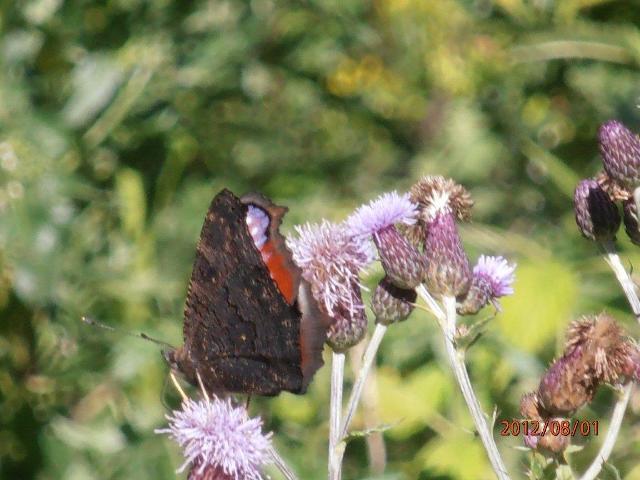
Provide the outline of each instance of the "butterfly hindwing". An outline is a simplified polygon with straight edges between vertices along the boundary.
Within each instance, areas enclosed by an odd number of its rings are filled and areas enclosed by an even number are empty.
[[[273,281],[246,227],[246,205],[228,190],[223,190],[213,200],[206,216],[199,241],[188,291],[184,315],[184,335],[185,341],[180,368],[190,381],[194,382],[195,370],[199,373],[208,390],[274,395],[283,390],[298,392],[303,389],[300,352],[300,313],[296,305],[288,304]]]

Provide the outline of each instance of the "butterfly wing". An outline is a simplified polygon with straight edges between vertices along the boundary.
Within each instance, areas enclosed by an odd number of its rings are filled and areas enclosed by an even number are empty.
[[[287,303],[270,276],[246,226],[246,206],[232,193],[225,189],[214,198],[206,216],[199,241],[188,291],[184,315],[184,345],[177,364],[189,380],[195,384],[195,371],[199,373],[207,389],[216,392],[222,391],[274,395],[283,390],[299,393],[306,387],[301,366],[300,335],[301,314],[296,306]]]

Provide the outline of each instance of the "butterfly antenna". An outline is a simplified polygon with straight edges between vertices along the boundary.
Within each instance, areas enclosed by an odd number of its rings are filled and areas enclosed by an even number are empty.
[[[143,333],[122,332],[129,336],[143,339],[159,345],[167,347],[171,349],[175,349],[175,347],[168,343],[151,337]],[[95,327],[105,329],[111,331],[122,331],[111,326],[107,325],[92,318],[91,317],[83,316],[82,321],[87,324]]]

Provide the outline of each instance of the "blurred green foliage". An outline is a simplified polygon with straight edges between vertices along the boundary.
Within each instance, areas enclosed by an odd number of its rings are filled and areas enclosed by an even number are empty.
[[[591,243],[581,239],[573,223],[571,196],[576,181],[600,169],[595,134],[599,123],[614,116],[639,129],[640,10],[637,2],[598,0],[350,0],[270,0],[110,1],[1,0],[0,17],[0,477],[50,479],[171,478],[182,461],[175,445],[152,432],[163,423],[167,407],[178,403],[156,345],[84,326],[79,318],[87,313],[109,324],[180,344],[182,304],[200,225],[211,197],[224,185],[240,193],[256,189],[291,207],[284,230],[306,220],[341,219],[356,205],[388,189],[405,189],[423,173],[451,175],[470,189],[476,202],[474,222],[461,230],[472,261],[481,253],[501,253],[518,261],[516,292],[469,355],[470,372],[486,411],[497,405],[499,419],[516,417],[521,394],[534,388],[543,369],[558,351],[567,323],[579,314],[607,309],[617,315],[637,338],[639,333],[613,277]],[[442,358],[442,344],[433,320],[418,312],[410,321],[391,328],[382,346],[375,385],[356,424],[393,424],[385,433],[387,475],[369,473],[366,440],[356,440],[346,449],[345,478],[486,480],[492,476],[479,441],[471,434],[472,422]],[[305,397],[289,395],[253,402],[252,412],[263,416],[282,453],[304,480],[325,478],[329,369],[323,368]],[[638,479],[640,396],[635,395],[612,460],[623,479]],[[515,449],[521,439],[497,438],[514,478],[524,478],[529,456]],[[578,416],[607,423],[613,395],[605,391]],[[586,466],[599,446],[592,436],[570,460],[578,472]],[[640,256],[621,235],[620,246],[629,264],[640,265]],[[381,462],[380,443],[372,447],[377,464]],[[373,286],[381,272],[375,271],[367,281]]]

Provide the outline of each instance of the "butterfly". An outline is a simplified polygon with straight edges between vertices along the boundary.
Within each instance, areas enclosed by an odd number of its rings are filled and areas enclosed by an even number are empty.
[[[238,197],[225,188],[214,197],[206,215],[197,247],[184,310],[184,346],[162,352],[171,368],[182,373],[189,382],[196,385],[199,375],[205,389],[214,393],[230,392],[273,396],[285,391],[301,394],[305,392],[314,374],[323,365],[322,352],[329,320],[318,307],[279,230],[282,219],[288,208],[273,204],[266,196],[253,193]]]

